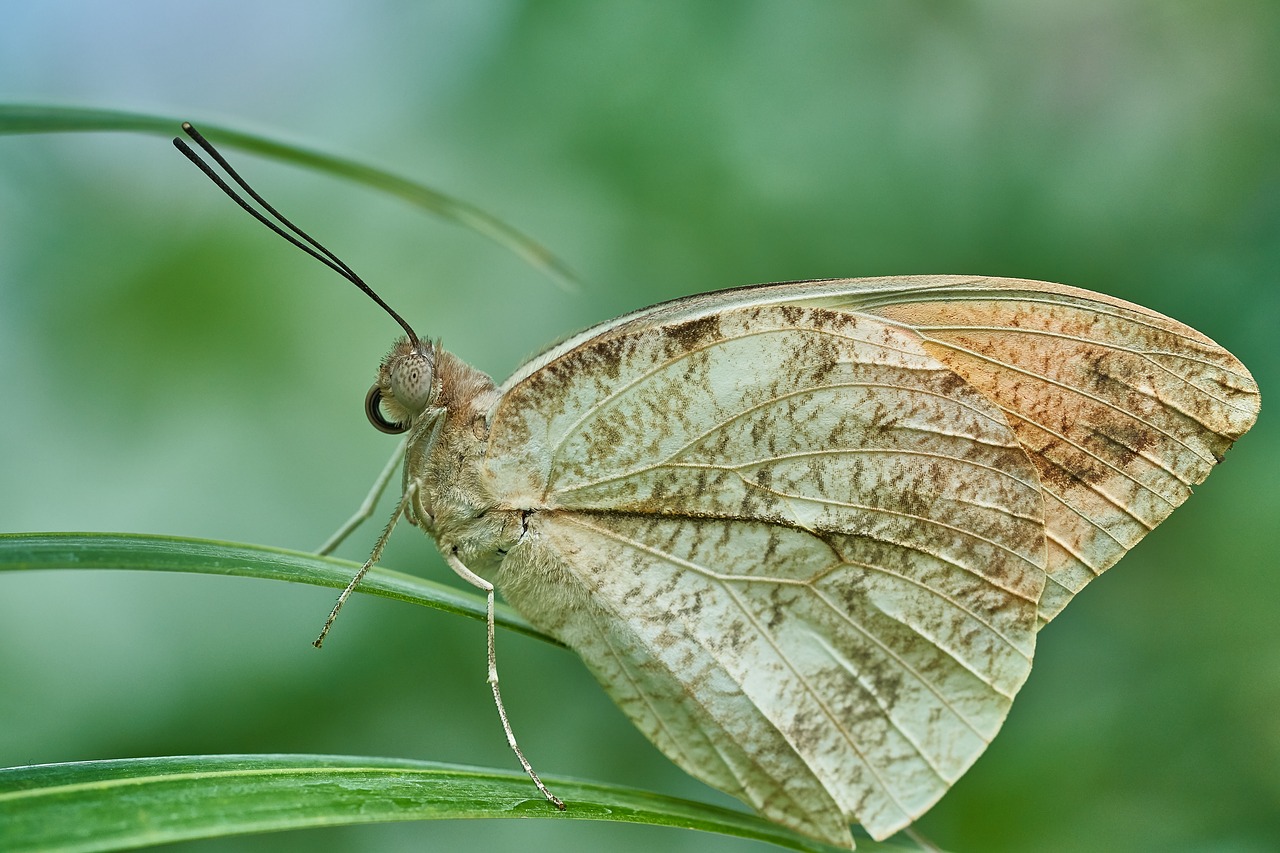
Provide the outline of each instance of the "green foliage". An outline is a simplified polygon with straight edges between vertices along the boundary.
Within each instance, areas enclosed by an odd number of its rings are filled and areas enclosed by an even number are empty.
[[[201,122],[199,128],[221,148],[242,150],[350,180],[399,198],[424,210],[490,238],[567,287],[574,287],[574,274],[545,247],[494,216],[466,202],[383,169],[254,134]],[[75,132],[133,132],[174,136],[184,118],[147,115],[103,109],[27,104],[0,104],[0,134],[17,134]]]
[[[179,841],[267,831],[390,821],[492,818],[531,818],[630,822],[702,830],[770,843],[784,848],[811,853],[834,850],[748,814],[622,787],[558,778],[546,779],[570,805],[561,813],[540,797],[523,774],[419,761],[304,755],[223,755],[130,759],[0,769],[0,845],[10,853],[127,849]],[[892,851],[907,848],[867,841],[860,849]]]
[[[346,560],[262,546],[197,540],[167,536],[96,533],[44,533],[40,534],[0,534],[0,570],[65,569],[95,568],[197,573],[281,580],[342,589],[361,566]],[[375,566],[365,577],[357,590],[485,621],[486,599],[417,577]],[[495,624],[555,644],[554,640],[538,631],[508,607],[499,603],[495,609]]]

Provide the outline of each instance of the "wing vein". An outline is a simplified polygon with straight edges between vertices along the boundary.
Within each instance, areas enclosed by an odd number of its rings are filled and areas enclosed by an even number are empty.
[[[880,348],[918,358],[921,354],[892,347],[886,344],[845,335],[839,335],[829,330],[794,326],[777,326],[718,338],[686,350],[639,373],[634,377],[618,386],[590,407],[576,420],[568,426],[554,444],[550,446],[549,452],[554,456],[568,439],[595,413],[605,408],[631,389],[674,365],[706,350],[723,345],[728,342],[789,332],[824,335]],[[893,365],[898,369],[922,371],[926,370],[935,371],[946,368],[922,368],[905,365]]]
[[[801,587],[814,594],[840,618],[879,647],[930,692],[934,695],[979,736],[983,737],[977,728],[957,710],[953,707],[937,687],[874,634],[832,603],[826,595],[814,585],[816,580],[838,570],[839,566],[827,569],[815,577],[803,581],[786,578],[725,574],[619,533],[609,528],[596,525],[576,514],[563,516],[566,520],[667,563],[690,570],[719,584],[728,592],[732,593],[731,583],[777,584]],[[1031,660],[1015,643],[983,618],[939,591],[923,586],[921,587],[952,604],[985,626],[996,636],[1003,640],[1023,658]],[[996,693],[1011,700],[1012,696],[998,689],[981,673],[949,650],[935,644],[937,648],[966,670],[984,682]],[[916,581],[884,568],[847,560],[837,552],[841,565],[865,567],[919,585]],[[911,624],[885,613],[889,617],[911,630],[918,636],[924,636]],[[743,613],[753,619],[753,623],[762,634],[768,634],[748,613]],[[1034,605],[1035,601],[1023,598],[1028,603]],[[735,602],[742,606],[735,593]]]
[[[1054,338],[1134,355],[1157,370],[1178,380],[1198,394],[1202,394],[1220,404],[1243,414],[1249,414],[1250,410],[1234,403],[1228,399],[1196,384],[1188,378],[1160,362],[1155,356],[1164,356],[1194,363],[1204,367],[1211,367],[1227,375],[1242,379],[1239,374],[1215,362],[1172,351],[1136,349],[1102,340],[1035,328],[968,325],[914,325],[914,329],[921,332],[988,332],[1000,334],[1024,335]],[[1163,399],[1125,382],[1127,387],[1154,399],[1205,425],[1193,416]]]
[[[1034,490],[1040,489],[1040,484],[1030,482],[1008,471],[973,460],[941,453],[911,449],[862,447],[858,448],[835,448],[813,451],[803,451],[766,457],[746,462],[725,464],[693,462],[677,462],[669,461],[677,454],[673,454],[664,461],[632,469],[626,472],[568,486],[559,486],[554,489],[554,494],[565,495],[613,482],[623,481],[638,475],[671,468],[704,469],[738,473],[740,469],[763,465],[774,462],[812,457],[864,454],[880,454],[916,456],[941,460],[947,460],[982,469],[996,475],[1010,479],[1019,484]],[[1002,447],[1014,447],[1011,445],[996,445]]]
[[[890,292],[881,297],[858,302],[860,309],[937,301],[938,295],[945,295],[949,300],[975,302],[996,301],[1043,305],[1051,309],[1061,308],[1065,305],[1079,307],[1077,303],[1065,302],[1060,298],[1047,298],[1037,295],[1031,295],[1026,291],[1000,291],[990,290],[949,292],[956,284],[941,285],[914,290],[907,296]],[[1089,300],[1090,304],[1084,310],[1179,338],[1200,347],[1204,346],[1204,341],[1197,337],[1188,335],[1176,328],[1170,328],[1152,321],[1150,317],[1132,309]],[[917,327],[874,314],[878,319],[913,329]]]
[[[1182,502],[1167,497],[1123,469],[1107,461],[1064,434],[1050,429],[1044,425],[1026,418],[1016,411],[1005,407],[1000,407],[1009,414],[1021,420],[1031,423],[1053,437],[1073,447],[1154,496],[1169,506],[1170,512]],[[1042,454],[1035,455],[1067,474],[1082,485],[1094,492],[1140,524],[1147,525],[1144,520],[1135,516],[1125,503],[1107,493],[1097,484],[1088,482]],[[1156,466],[1189,490],[1190,485],[1162,466]]]
[[[1212,457],[1206,457],[1197,449],[1160,427],[1115,404],[1084,390],[1005,361],[987,356],[975,350],[945,342],[928,339],[933,343],[944,348],[970,355],[991,365],[1009,370],[1070,392],[1078,394],[1139,423],[1156,433],[1164,436],[1173,443],[1182,447],[1192,455],[1211,466],[1217,463]],[[1025,420],[1032,420],[1024,415],[1018,415]]]
[[[837,500],[823,496],[812,496],[799,493],[791,493],[772,488],[738,475],[744,484],[788,500],[810,501],[824,505],[881,514],[906,519],[951,531],[965,537],[986,543],[1013,556],[1038,571],[1043,571],[1043,566],[1039,565],[1033,560],[1010,547],[970,530],[935,519],[907,512],[869,505]]]
[[[825,577],[845,567],[855,567],[887,576],[907,583],[945,602],[982,625],[1030,664],[1032,657],[1018,646],[1016,642],[984,616],[946,593],[916,579],[882,566],[849,559],[840,555],[840,562],[820,572],[810,579],[810,583],[815,585]],[[982,679],[981,675],[964,661],[948,652],[955,662]]]

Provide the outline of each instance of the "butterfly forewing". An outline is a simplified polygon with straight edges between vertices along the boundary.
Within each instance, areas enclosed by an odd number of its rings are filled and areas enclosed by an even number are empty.
[[[622,331],[706,317],[728,309],[754,305],[818,306],[885,319],[915,332],[930,353],[1000,407],[1037,468],[1044,492],[1049,578],[1041,605],[1041,621],[1051,620],[1082,587],[1114,563],[1190,495],[1234,441],[1252,426],[1261,404],[1255,381],[1237,358],[1195,329],[1135,304],[1070,286],[1026,280],[953,276],[918,276],[785,283],[734,289],[677,300],[620,317],[572,337],[521,368],[503,387],[508,390],[586,342]]]
[[[881,837],[909,823],[931,805],[986,747],[1030,668],[1045,559],[1043,505],[1037,474],[1002,411],[927,352],[918,334],[871,317],[798,306],[742,306],[702,316],[626,326],[586,339],[506,391],[493,414],[487,463],[497,494],[535,508],[525,540],[508,555],[498,580],[511,604],[579,652],[645,733],[686,769],[743,798],[770,817],[846,845],[849,819]]]

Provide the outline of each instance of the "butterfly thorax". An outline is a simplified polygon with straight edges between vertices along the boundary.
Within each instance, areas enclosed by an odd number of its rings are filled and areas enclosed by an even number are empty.
[[[483,576],[493,574],[506,551],[518,540],[523,531],[521,512],[501,505],[488,488],[481,471],[488,430],[486,414],[498,394],[490,377],[436,346],[432,348],[434,378],[430,404],[412,422],[405,459],[404,484],[406,495],[412,490],[412,498],[406,510],[408,519],[431,534],[442,551],[455,554],[469,569]]]

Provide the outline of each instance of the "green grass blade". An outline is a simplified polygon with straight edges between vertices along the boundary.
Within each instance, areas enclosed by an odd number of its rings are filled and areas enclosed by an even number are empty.
[[[538,795],[525,775],[489,769],[398,759],[304,755],[214,755],[111,760],[18,767],[0,770],[0,849],[7,851],[93,851],[125,849],[179,841],[287,829],[392,821],[470,818],[527,818],[604,820],[695,829],[772,843],[792,850],[822,853],[836,849],[808,839],[755,816],[718,807],[627,788],[569,779],[546,779],[569,806],[561,813]],[[859,850],[887,851],[907,848],[859,840]]]
[[[167,536],[105,533],[24,533],[0,535],[0,571],[47,569],[119,569],[182,572],[264,578],[339,588],[345,587],[360,565],[350,561],[272,547]],[[357,591],[373,594],[484,620],[486,607],[485,598],[415,576],[376,567],[367,574]],[[495,612],[495,624],[552,643],[557,641],[538,631],[507,606],[499,605]]]
[[[576,276],[545,247],[494,216],[466,202],[380,168],[257,135],[199,121],[198,128],[220,147],[235,148],[351,180],[396,196],[436,215],[484,235],[513,252],[569,289],[576,289]],[[132,113],[95,108],[0,103],[0,134],[124,131],[171,137],[180,134],[181,118]]]
[[[538,795],[524,774],[419,761],[302,755],[170,757],[81,762],[0,769],[0,851],[115,850],[186,840],[284,829],[370,822],[450,818],[521,817],[608,820],[697,829],[768,842],[799,851],[834,850],[753,815],[611,785],[564,779],[547,780],[571,807],[560,814]],[[92,533],[0,534],[0,570],[95,569],[170,571],[276,579],[342,588],[359,566],[351,561],[262,546],[155,535]],[[364,579],[358,590],[484,620],[485,599],[420,578],[376,567]],[[554,643],[508,608],[498,606],[496,624]],[[859,850],[905,849],[859,839]]]

